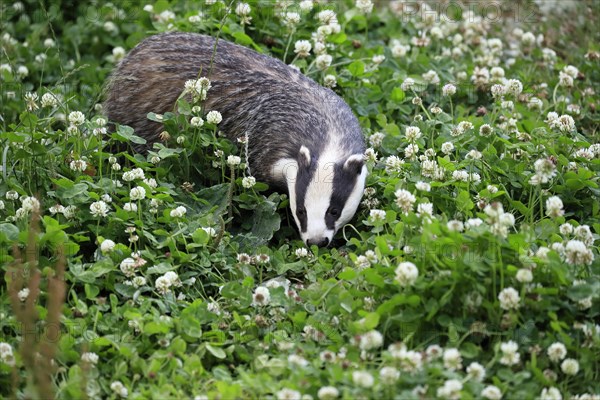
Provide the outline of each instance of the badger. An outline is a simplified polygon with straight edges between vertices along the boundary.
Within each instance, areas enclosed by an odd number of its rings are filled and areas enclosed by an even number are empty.
[[[211,88],[203,105],[204,110],[218,110],[223,118],[219,128],[232,140],[242,137],[247,139],[249,169],[256,178],[289,195],[290,208],[302,239],[306,245],[328,246],[336,232],[354,216],[363,194],[367,172],[363,157],[365,146],[364,138],[358,121],[347,104],[331,90],[321,86],[295,69],[276,59],[242,46],[206,35],[176,32],[151,36],[139,43],[116,67],[109,80],[104,108],[106,115],[111,122],[130,126],[151,145],[159,140],[162,125],[147,118],[149,112],[162,113],[173,110],[187,80],[206,77],[210,80]]]

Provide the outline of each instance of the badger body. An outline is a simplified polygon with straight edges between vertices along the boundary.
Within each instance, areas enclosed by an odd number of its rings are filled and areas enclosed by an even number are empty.
[[[209,78],[212,86],[204,103],[205,111],[216,110],[224,116],[219,128],[231,139],[248,137],[248,161],[252,175],[278,189],[287,191],[290,198],[290,206],[302,238],[307,245],[328,245],[336,231],[353,217],[362,196],[367,172],[363,159],[365,143],[358,121],[346,103],[332,91],[319,85],[309,78],[278,60],[221,39],[217,41],[210,36],[188,33],[167,33],[149,37],[136,46],[117,66],[110,79],[104,109],[110,121],[130,126],[150,144],[158,141],[163,125],[146,119],[149,112],[162,113],[173,110],[175,102],[182,93],[186,81],[204,76]]]

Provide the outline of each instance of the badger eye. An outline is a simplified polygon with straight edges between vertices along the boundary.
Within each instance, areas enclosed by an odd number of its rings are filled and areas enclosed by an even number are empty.
[[[306,215],[306,211],[305,207],[298,207],[296,211],[296,215],[299,217],[302,217]]]
[[[327,212],[329,216],[333,217],[334,218],[338,218],[339,216],[339,210],[335,208],[329,208]]]

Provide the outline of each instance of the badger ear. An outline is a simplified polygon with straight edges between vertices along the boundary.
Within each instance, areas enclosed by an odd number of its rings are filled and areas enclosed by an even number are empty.
[[[344,164],[343,169],[348,172],[351,173],[359,174],[361,171],[364,164],[363,155],[361,154],[354,154],[348,158]]]
[[[311,156],[310,152],[308,148],[304,146],[301,146],[298,156],[298,164],[300,169],[307,169],[310,167],[311,163]]]

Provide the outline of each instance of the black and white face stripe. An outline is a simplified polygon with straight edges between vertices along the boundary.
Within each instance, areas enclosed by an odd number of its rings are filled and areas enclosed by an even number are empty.
[[[329,244],[337,230],[352,218],[358,206],[363,193],[366,176],[366,168],[363,164],[362,154],[353,155],[342,161],[333,161],[339,159],[339,155],[329,152],[322,153],[319,159],[312,157],[310,151],[304,147],[299,153],[295,182],[290,182],[291,208],[303,239],[307,245],[315,244],[321,246],[325,246]]]

